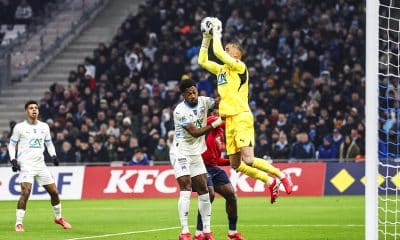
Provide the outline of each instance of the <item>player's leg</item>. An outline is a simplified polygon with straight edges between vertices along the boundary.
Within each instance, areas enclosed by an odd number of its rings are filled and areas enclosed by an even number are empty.
[[[226,212],[228,217],[229,227],[228,232],[228,236],[227,234],[228,239],[233,239],[240,240],[244,239],[241,234],[237,232],[237,222],[238,218],[237,209],[237,200],[236,196],[235,191],[225,171],[218,167],[214,168],[213,180],[214,188],[217,193],[224,197],[225,201]]]
[[[291,193],[292,189],[292,184],[289,178],[282,172],[277,168],[273,166],[267,161],[263,159],[254,156],[254,142],[255,144],[254,130],[253,117],[251,113],[242,113],[235,117],[234,121],[234,125],[236,125],[234,139],[236,145],[240,150],[241,156],[241,160],[248,165],[270,174],[275,176],[281,180],[285,187],[286,193]]]
[[[47,168],[43,168],[38,174],[36,177],[38,184],[43,186],[50,196],[51,202],[51,203],[55,217],[54,223],[61,225],[64,229],[70,229],[73,227],[63,218],[62,217],[62,211],[61,204],[59,196],[56,185],[55,184],[54,179],[51,174]]]
[[[198,196],[198,208],[202,218],[203,226],[204,239],[214,239],[214,238],[211,232],[211,228],[210,224],[211,220],[211,204],[210,197],[207,185],[207,172],[201,155],[191,156],[191,161],[190,168],[192,180],[193,187],[197,190]]]
[[[178,154],[170,153],[170,158],[171,164],[174,170],[175,176],[179,186],[180,192],[178,202],[178,212],[181,225],[181,231],[179,237],[180,240],[187,240],[185,239],[191,240],[191,237],[188,224],[188,215],[190,206],[191,186],[190,168],[189,161],[189,157]]]
[[[20,197],[17,204],[16,214],[16,218],[15,231],[20,232],[24,232],[23,220],[24,218],[27,204],[30,194],[32,186],[32,182],[23,182],[19,185],[21,185],[21,190]],[[23,180],[23,176],[19,176],[22,177]]]
[[[241,122],[236,119],[238,116],[233,117],[227,117],[226,120],[225,132],[226,136],[226,148],[227,152],[230,162],[232,168],[249,176],[260,180],[270,185],[273,181],[266,173],[255,168],[250,165],[248,165],[242,161],[242,157],[241,148],[244,145],[249,145],[253,143],[251,142],[254,138],[254,130],[252,134],[248,135],[251,130],[249,131],[248,127],[244,126],[240,126]],[[241,132],[244,132],[247,131],[247,133],[242,135],[238,136]]]
[[[194,239],[195,240],[202,240],[204,236],[203,233],[203,225],[202,218],[200,212],[201,211],[198,211],[197,218],[197,225],[195,234]],[[212,203],[215,197],[215,193],[214,188],[212,185],[209,185],[208,187],[210,198],[210,202]],[[209,180],[211,179],[209,178],[208,178]]]
[[[237,223],[238,219],[237,208],[237,200],[235,192],[233,187],[231,183],[227,183],[227,184],[220,185],[216,185],[215,187],[215,191],[219,194],[224,197],[225,201],[226,212],[228,217],[229,228],[227,236],[228,239],[243,240],[244,240],[244,237],[237,230]]]
[[[229,159],[231,163],[231,167],[237,171],[242,173],[246,175],[259,180],[266,183],[267,185],[271,185],[273,183],[274,179],[270,177],[267,173],[258,169],[248,165],[241,160],[241,154],[242,153],[238,152],[233,154],[228,155]]]
[[[290,176],[284,173],[265,160],[260,158],[254,157],[254,147],[250,146],[245,146],[241,148],[241,154],[243,162],[253,167],[263,171],[271,174],[275,176],[283,183],[286,193],[290,194],[292,191],[292,187],[293,183],[291,181]]]
[[[203,235],[203,224],[200,212],[198,210],[197,219],[197,225],[195,234],[194,239],[197,240],[202,240],[204,236]],[[207,177],[207,184],[209,192],[210,200],[211,204],[213,202],[215,195],[212,178],[212,173],[208,171],[208,169],[207,167],[207,172],[208,172]],[[193,188],[194,191],[197,191],[195,190],[197,189]]]
[[[190,175],[185,175],[177,178],[177,181],[180,189],[180,193],[178,201],[178,210],[181,226],[181,231],[180,238],[185,239],[188,235],[190,240],[190,233],[188,223],[188,216],[190,207],[191,185],[191,180]]]

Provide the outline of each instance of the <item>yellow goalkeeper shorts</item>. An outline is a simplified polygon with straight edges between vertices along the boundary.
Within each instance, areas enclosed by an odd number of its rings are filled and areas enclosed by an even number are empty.
[[[227,116],[225,119],[226,145],[227,155],[238,153],[242,147],[250,146],[254,146],[255,141],[254,140],[255,136],[254,135],[254,123],[253,116],[251,112],[243,112],[236,115],[231,116]]]

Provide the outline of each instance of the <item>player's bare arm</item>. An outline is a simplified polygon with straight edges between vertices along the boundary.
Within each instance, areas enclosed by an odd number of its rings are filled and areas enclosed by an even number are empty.
[[[193,124],[189,124],[185,126],[184,125],[184,129],[190,133],[193,137],[199,137],[205,134],[212,129],[217,127],[222,124],[222,122],[221,118],[217,118],[216,120],[209,125],[208,125],[204,127],[198,128]]]

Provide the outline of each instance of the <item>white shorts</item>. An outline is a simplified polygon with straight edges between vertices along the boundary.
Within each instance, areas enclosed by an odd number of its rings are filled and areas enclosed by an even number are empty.
[[[174,170],[175,175],[176,179],[182,176],[189,175],[192,177],[203,174],[206,174],[207,172],[202,158],[201,155],[184,155],[177,153],[170,153],[170,160]]]
[[[47,185],[55,183],[54,179],[47,167],[42,167],[44,168],[39,168],[32,170],[22,169],[17,180],[21,183],[25,182],[33,184],[35,178],[37,182],[40,186],[42,186]]]

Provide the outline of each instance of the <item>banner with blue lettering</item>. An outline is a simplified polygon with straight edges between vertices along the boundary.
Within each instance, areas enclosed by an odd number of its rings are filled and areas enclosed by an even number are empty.
[[[83,186],[84,168],[83,166],[73,167],[68,167],[65,166],[61,167],[48,167],[54,179],[58,189],[59,194],[62,199],[81,199]],[[19,199],[20,193],[20,184],[18,180],[19,174],[11,171],[11,168],[0,168],[0,200],[15,200]],[[39,186],[35,180],[32,189],[30,199],[50,199],[48,194],[43,187]]]

